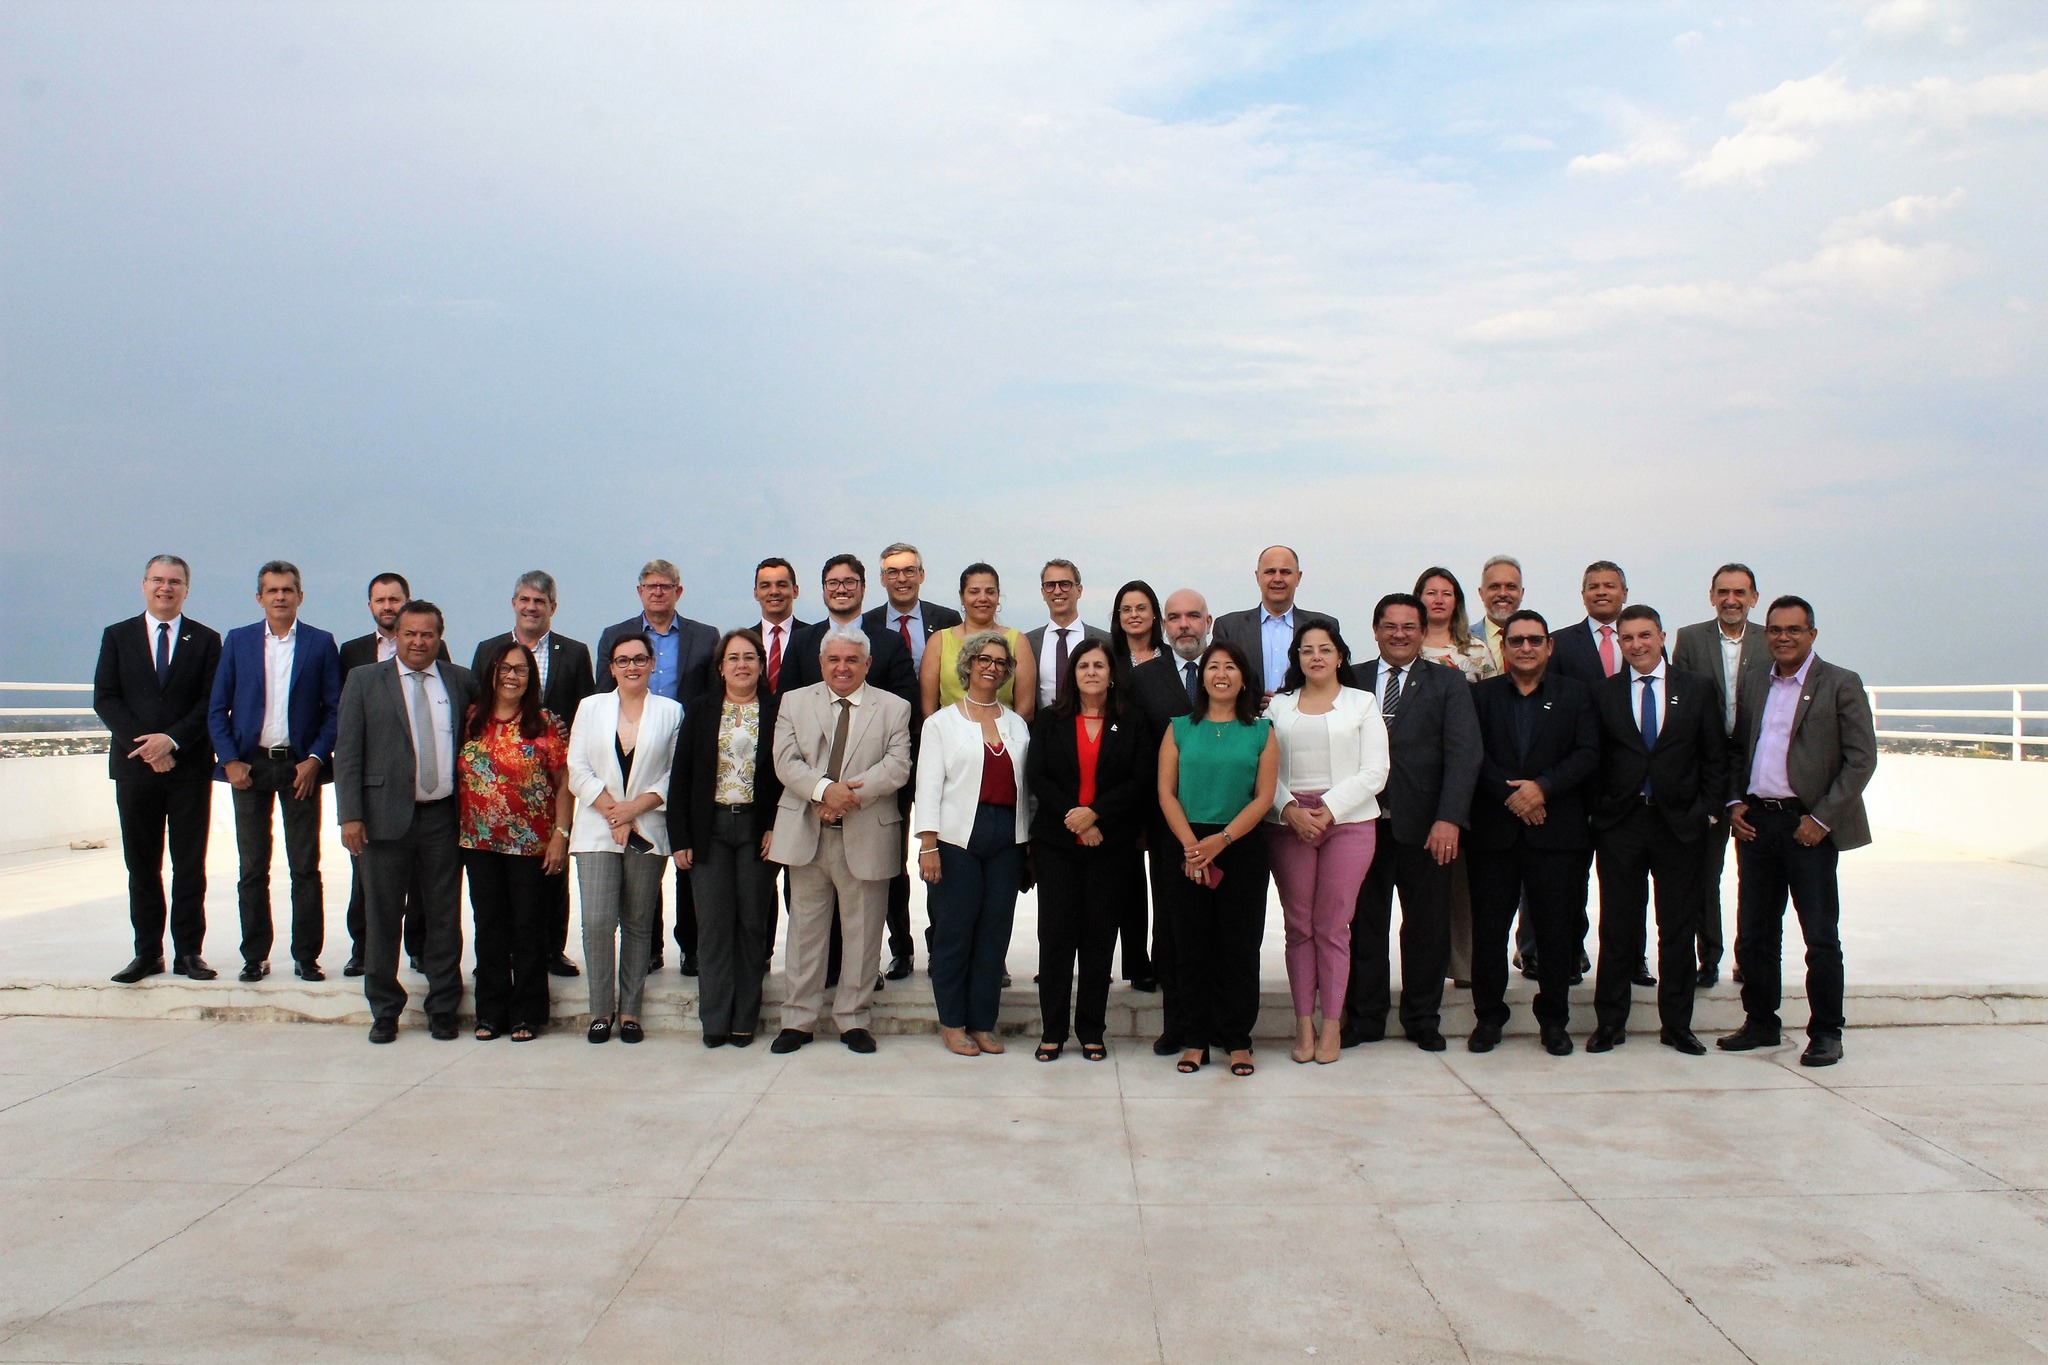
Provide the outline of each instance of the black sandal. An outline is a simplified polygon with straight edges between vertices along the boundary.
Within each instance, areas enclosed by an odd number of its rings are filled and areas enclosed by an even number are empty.
[[[1251,1060],[1239,1061],[1232,1062],[1229,1069],[1233,1076],[1242,1077],[1248,1077],[1254,1074],[1255,1068],[1254,1064]]]
[[[1105,1060],[1107,1055],[1106,1045],[1102,1043],[1084,1043],[1080,1044],[1082,1055],[1086,1061],[1097,1062]]]
[[[595,1019],[591,1022],[587,1034],[587,1041],[593,1044],[601,1044],[609,1040],[612,1030],[612,1019],[607,1016]]]
[[[1184,1057],[1176,1063],[1176,1070],[1183,1074],[1194,1074],[1210,1061],[1210,1050],[1206,1047],[1201,1050],[1199,1060],[1191,1061]]]
[[[1036,1061],[1047,1063],[1058,1060],[1062,1054],[1064,1045],[1060,1043],[1041,1043],[1036,1049],[1034,1055]]]
[[[495,1026],[479,1022],[475,1028],[473,1037],[478,1041],[487,1041],[494,1040],[502,1036],[504,1030]]]
[[[539,1035],[539,1031],[526,1024],[520,1024],[514,1026],[509,1035],[512,1042],[529,1042],[535,1040]]]
[[[619,1024],[619,1035],[622,1043],[631,1044],[640,1043],[644,1037],[643,1028],[637,1020],[625,1020]]]

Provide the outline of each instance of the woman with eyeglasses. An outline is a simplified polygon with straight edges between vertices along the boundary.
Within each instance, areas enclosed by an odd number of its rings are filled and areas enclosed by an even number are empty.
[[[456,764],[459,838],[474,916],[476,1038],[489,1041],[509,1032],[513,1042],[530,1041],[546,1029],[549,1015],[549,964],[554,955],[552,902],[544,879],[566,868],[573,801],[566,779],[568,739],[559,722],[543,710],[537,664],[529,648],[509,636],[488,651],[477,674],[482,693],[465,718]]]
[[[726,632],[713,659],[722,689],[694,701],[681,726],[669,788],[667,818],[675,865],[691,873],[699,927],[699,1012],[705,1047],[748,1046],[755,1038],[761,1006],[761,985],[775,928],[775,865],[768,861],[775,815],[782,788],[773,765],[773,739],[780,695],[761,688],[765,661],[759,637],[751,628]]]
[[[1211,1042],[1227,1048],[1233,1076],[1253,1075],[1252,1036],[1259,1009],[1259,961],[1265,918],[1269,864],[1267,844],[1256,835],[1271,807],[1278,780],[1279,752],[1271,721],[1257,715],[1262,693],[1244,651],[1231,642],[1214,642],[1202,652],[1198,664],[1204,705],[1193,714],[1175,717],[1159,748],[1157,784],[1163,818],[1183,849],[1182,875],[1172,880],[1177,895],[1161,911],[1174,916],[1175,972],[1169,987],[1168,1016],[1180,1033],[1179,1072],[1194,1073],[1207,1061]]]
[[[655,658],[651,639],[644,634],[627,634],[615,642],[609,660],[617,690],[595,693],[580,704],[572,731],[569,756],[570,785],[578,801],[569,845],[578,871],[591,1016],[587,1041],[603,1044],[616,1030],[622,1041],[637,1044],[644,1035],[639,1020],[652,924],[660,908],[662,879],[670,849],[664,802],[683,708],[676,702],[648,691]]]
[[[956,705],[965,694],[968,671],[960,662],[966,641],[978,633],[995,632],[1003,638],[1012,665],[996,698],[1028,724],[1033,714],[1037,695],[1037,666],[1029,645],[1019,631],[996,624],[1001,596],[999,575],[992,565],[975,562],[962,571],[959,581],[963,622],[932,635],[936,650],[927,644],[920,673],[922,712],[927,716],[939,714],[942,708]]]
[[[962,642],[954,665],[959,697],[923,722],[913,810],[919,843],[918,870],[927,887],[927,908],[931,926],[930,976],[944,1044],[954,1054],[968,1056],[1005,1051],[996,1031],[1005,964],[1016,903],[1026,870],[1023,849],[1030,832],[1030,806],[1026,776],[1030,736],[1025,721],[999,699],[1004,685],[1014,677],[1014,656],[1005,633],[993,629],[971,632]],[[938,655],[928,649],[927,664]]]
[[[1500,673],[1482,637],[1475,637],[1469,630],[1465,595],[1458,580],[1450,570],[1439,566],[1428,568],[1417,578],[1413,592],[1425,604],[1424,631],[1421,657],[1432,662],[1457,668],[1471,684]]]

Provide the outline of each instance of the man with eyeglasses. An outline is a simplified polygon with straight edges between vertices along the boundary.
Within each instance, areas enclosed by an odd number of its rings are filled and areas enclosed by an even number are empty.
[[[1599,767],[1599,739],[1591,692],[1584,684],[1550,670],[1553,645],[1545,619],[1531,609],[1511,614],[1502,635],[1508,672],[1475,685],[1472,693],[1481,736],[1482,758],[1469,829],[1469,875],[1474,918],[1472,991],[1476,1023],[1467,1049],[1486,1053],[1497,1045],[1510,1014],[1506,1002],[1508,927],[1524,898],[1537,933],[1539,985],[1533,1008],[1546,1052],[1569,1056],[1569,972],[1585,920],[1591,838],[1581,789]]]
[[[1078,606],[1084,591],[1080,573],[1071,560],[1057,558],[1049,560],[1041,569],[1040,590],[1050,616],[1049,625],[1026,633],[1034,658],[1040,662],[1038,681],[1038,705],[1041,712],[1056,701],[1070,654],[1085,639],[1099,639],[1107,643],[1111,638],[1108,631],[1078,621]]]
[[[1806,1066],[1830,1066],[1843,1057],[1844,971],[1839,934],[1838,855],[1872,842],[1862,794],[1877,766],[1876,734],[1867,694],[1857,674],[1821,659],[1812,650],[1818,635],[1812,605],[1797,595],[1775,598],[1765,617],[1765,638],[1774,666],[1741,684],[1727,813],[1738,848],[1738,941],[1745,1021],[1740,1030],[1717,1041],[1721,1050],[1740,1051],[1779,1045],[1783,919],[1788,894],[1797,913],[1806,948],[1809,1042],[1799,1061]]]
[[[603,630],[598,647],[597,690],[617,690],[610,664],[612,650],[619,640],[644,635],[654,646],[654,664],[648,690],[676,701],[685,710],[714,684],[718,631],[710,625],[679,615],[678,606],[683,589],[678,568],[668,560],[656,558],[644,564],[637,584],[643,612]],[[685,976],[696,976],[697,925],[689,873],[677,868],[675,940],[682,956],[681,971]],[[664,966],[659,910],[650,932],[650,973]]]

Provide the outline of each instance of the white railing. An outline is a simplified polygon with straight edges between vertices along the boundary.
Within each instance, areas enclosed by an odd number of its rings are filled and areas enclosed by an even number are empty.
[[[111,737],[105,728],[82,727],[77,729],[24,731],[0,730],[0,741],[69,740]],[[91,707],[0,707],[0,718],[91,717],[97,715]],[[93,685],[89,683],[30,683],[0,682],[0,693],[92,693]]]
[[[2012,760],[2023,760],[2027,746],[2048,746],[2048,734],[2027,734],[2025,728],[2028,722],[2048,722],[2048,710],[2026,710],[2028,694],[2048,694],[2048,684],[1972,685],[1866,686],[1874,716],[1878,718],[1880,739],[2009,746]],[[2010,703],[2004,707],[1897,707],[1883,705],[1884,696],[1951,696],[1955,695],[1999,697]],[[1885,718],[1952,721],[1997,721],[1997,727],[1978,731],[1947,729],[1883,729]]]

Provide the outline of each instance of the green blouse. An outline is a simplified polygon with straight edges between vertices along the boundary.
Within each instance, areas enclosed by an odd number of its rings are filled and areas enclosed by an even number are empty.
[[[1249,726],[1233,721],[1220,723],[1184,715],[1171,721],[1178,754],[1178,798],[1190,824],[1224,825],[1235,819],[1253,797],[1257,786],[1258,770],[1272,722],[1262,717]]]

